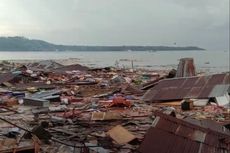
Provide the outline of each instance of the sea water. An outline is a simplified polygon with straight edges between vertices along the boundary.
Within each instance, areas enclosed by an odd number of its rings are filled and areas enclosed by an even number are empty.
[[[185,58],[187,57],[194,58],[195,65],[198,71],[207,71],[213,73],[225,72],[230,70],[230,56],[229,51],[155,51],[95,51],[45,51],[47,52],[41,51],[0,51],[0,60],[44,60],[67,59],[77,59],[78,63],[88,66],[95,67],[117,66],[120,67],[131,68],[133,62],[134,68],[161,69],[167,69],[176,68],[180,58]]]

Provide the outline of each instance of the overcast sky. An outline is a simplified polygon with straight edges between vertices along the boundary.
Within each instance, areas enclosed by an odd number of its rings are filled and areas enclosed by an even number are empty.
[[[91,45],[172,45],[176,42],[178,46],[183,46],[192,45],[202,47],[211,50],[224,50],[229,49],[229,0],[1,0],[0,5],[0,36],[24,36],[30,38],[46,40],[53,43],[60,44]]]

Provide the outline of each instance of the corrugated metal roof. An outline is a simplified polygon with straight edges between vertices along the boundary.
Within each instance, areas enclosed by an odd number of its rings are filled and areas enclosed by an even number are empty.
[[[157,101],[158,101],[180,100],[186,97],[189,98],[208,98],[210,97],[210,93],[212,92],[216,85],[229,85],[230,83],[230,78],[229,73],[225,73],[223,74],[218,74],[206,76],[193,77],[181,78],[166,79],[161,81],[155,86],[148,91],[146,93],[143,97],[143,100],[152,102]],[[218,95],[221,96],[223,95]]]
[[[182,58],[179,63],[176,74],[176,77],[188,77],[195,76],[196,74],[195,69],[194,62],[193,58]]]
[[[227,85],[223,84],[221,85],[216,85],[213,89],[209,95],[209,97],[218,97],[219,95],[223,95],[227,93],[225,92],[230,92],[230,86],[228,83]]]
[[[206,119],[202,120],[197,120],[190,117],[187,117],[183,119],[185,121],[190,123],[204,128],[208,128],[214,131],[215,131],[225,134],[227,129],[225,127],[220,124],[219,124],[214,121]],[[228,132],[229,134],[230,136],[230,132]]]
[[[177,118],[160,113],[155,113],[158,117],[158,121],[152,126],[146,134],[143,142],[140,147],[140,152],[143,153],[210,153],[208,152],[217,153],[222,153],[226,152],[226,153],[230,152],[230,144],[223,141],[222,140],[229,138],[230,134],[229,132],[221,133],[212,129],[204,127],[181,120],[177,119]]]

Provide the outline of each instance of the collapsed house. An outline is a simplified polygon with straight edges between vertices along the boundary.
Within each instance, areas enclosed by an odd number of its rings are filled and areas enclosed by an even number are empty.
[[[222,106],[229,104],[229,98],[228,94],[230,93],[230,74],[228,73],[224,73],[222,74],[218,74],[203,76],[187,77],[181,78],[165,79],[160,81],[152,88],[147,91],[143,97],[143,100],[147,102],[163,102],[170,101],[181,100],[185,98],[196,99],[203,99],[216,98],[218,104]]]
[[[176,118],[162,113],[156,112],[156,117],[152,124],[152,127],[148,130],[142,143],[140,147],[140,153],[164,153],[168,152],[173,153],[230,153],[230,133],[227,129],[222,126],[210,121],[183,120],[178,119]]]
[[[28,67],[22,66],[20,70],[13,68],[7,73],[0,74],[0,152],[8,152],[6,153],[25,151],[58,153],[81,152],[87,153],[92,152],[136,152],[140,151],[144,153],[153,152],[159,153],[164,152],[194,152],[205,153],[210,151],[215,153],[221,149],[223,153],[229,152],[229,134],[225,128],[216,122],[229,126],[230,117],[228,108],[207,106],[203,107],[194,107],[194,109],[188,111],[184,111],[178,107],[171,107],[171,101],[177,100],[180,101],[185,98],[197,98],[200,104],[206,103],[210,99],[215,99],[219,105],[226,105],[228,98],[230,77],[228,73],[205,76],[178,78],[172,78],[176,76],[175,69],[169,72],[163,71],[153,71],[141,70],[133,71],[110,68],[101,68],[93,69],[77,64],[63,66],[51,61],[33,63]],[[51,144],[47,145],[40,142],[42,134],[33,133],[33,129],[40,126],[43,121],[51,125],[45,129],[53,136],[50,140]],[[24,132],[30,132],[39,138],[26,139],[22,136]],[[175,116],[173,117],[158,113],[153,113],[159,111]],[[170,102],[170,104],[162,103],[161,102]]]

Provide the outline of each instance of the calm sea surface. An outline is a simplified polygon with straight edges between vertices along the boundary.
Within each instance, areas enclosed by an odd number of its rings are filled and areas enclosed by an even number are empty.
[[[115,63],[121,67],[127,67],[127,68],[131,67],[131,60],[133,60],[134,66],[136,68],[161,69],[165,69],[176,68],[180,58],[190,57],[194,58],[195,64],[198,71],[204,71],[214,73],[221,72],[225,72],[230,70],[229,66],[230,58],[229,51],[159,51],[155,52],[147,51],[128,51],[120,52],[112,51],[102,52],[86,51],[88,52],[80,51],[72,51],[56,52],[50,51],[46,52],[34,51],[30,51],[10,52],[4,51],[0,53],[0,60],[39,60],[62,59],[75,59],[81,64],[93,67],[115,66]]]

